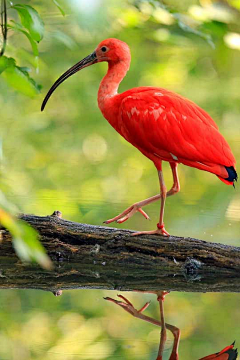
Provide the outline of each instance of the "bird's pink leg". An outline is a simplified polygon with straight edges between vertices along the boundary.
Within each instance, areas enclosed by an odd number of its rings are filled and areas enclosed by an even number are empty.
[[[149,220],[150,219],[146,212],[142,210],[142,207],[161,199],[161,194],[157,194],[157,195],[151,197],[136,203],[129,207],[124,211],[120,214],[108,220],[104,221],[104,223],[108,224],[115,221],[118,223],[122,223],[129,219],[131,217],[137,212],[140,212],[145,218]],[[176,194],[180,189],[180,186],[177,171],[177,163],[170,163],[173,175],[173,185],[171,189],[166,193],[166,197]]]
[[[180,184],[178,176],[177,169],[178,164],[176,163],[170,163],[171,169],[172,169],[173,179],[173,185],[171,189],[167,192],[167,197],[175,194],[179,192],[180,190]]]
[[[158,297],[157,298],[160,307],[161,325],[160,343],[159,348],[158,356],[156,360],[162,360],[162,356],[165,344],[167,338],[166,329],[170,330],[172,333],[174,337],[174,342],[171,354],[169,360],[177,360],[179,359],[178,354],[178,349],[180,338],[180,330],[176,327],[172,325],[168,324],[165,323],[163,301],[165,300],[165,296],[170,293],[167,291],[162,291],[156,293]]]
[[[160,185],[160,200],[161,198],[160,215],[159,222],[157,225],[157,229],[152,231],[145,231],[133,233],[132,235],[149,234],[161,234],[159,235],[169,236],[169,234],[165,229],[163,221],[164,216],[164,212],[165,202],[167,194],[167,190],[164,182],[162,170],[159,170],[158,173]]]
[[[170,358],[168,359],[171,360],[179,360],[178,350],[179,346],[180,338],[180,329],[172,325],[169,325],[172,327],[171,331],[174,337],[174,342]]]
[[[160,342],[158,354],[157,360],[162,360],[162,356],[166,340],[167,340],[167,335],[165,321],[164,317],[164,313],[163,302],[165,297],[165,293],[164,292],[160,294],[157,299],[159,303],[160,308],[161,324]]]

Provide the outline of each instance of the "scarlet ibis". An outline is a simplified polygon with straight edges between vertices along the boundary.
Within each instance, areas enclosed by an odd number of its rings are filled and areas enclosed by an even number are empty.
[[[149,292],[151,293],[155,293],[160,306],[160,313],[161,319],[160,321],[148,316],[144,315],[143,312],[149,306],[150,302],[147,302],[141,309],[137,310],[133,305],[125,296],[119,295],[117,296],[121,299],[120,301],[109,297],[103,298],[106,300],[114,303],[122,308],[127,312],[133,316],[144,321],[151,323],[157,326],[161,327],[161,332],[159,348],[158,354],[156,360],[163,360],[163,352],[167,337],[166,329],[171,331],[173,335],[174,339],[172,350],[169,360],[179,360],[179,356],[178,351],[180,339],[180,329],[173,325],[165,323],[164,315],[163,302],[166,295],[170,292],[164,291],[159,291],[157,292]],[[211,360],[215,359],[222,360],[236,360],[238,355],[238,351],[234,347],[235,341],[232,344],[226,347],[221,351],[214,354],[209,355],[198,360]]]
[[[229,185],[234,185],[234,181],[237,181],[236,162],[228,144],[219,131],[217,126],[209,114],[194,103],[180,95],[162,88],[152,87],[137,87],[118,94],[118,88],[120,83],[125,76],[129,68],[131,59],[130,50],[126,43],[114,38],[110,38],[103,41],[97,46],[96,50],[65,72],[53,85],[48,92],[42,104],[41,110],[43,110],[53,91],[66,79],[80,70],[91,65],[104,61],[108,62],[108,70],[100,85],[98,93],[98,105],[103,115],[116,131],[153,162],[157,170],[160,184],[160,193],[142,201],[135,203],[120,214],[106,221],[107,224],[115,221],[121,223],[127,220],[137,212],[141,213],[145,218],[150,219],[142,207],[157,200],[161,199],[160,216],[156,230],[137,233],[169,235],[164,226],[164,208],[166,197],[176,194],[180,189],[177,168],[179,163],[215,174],[220,180]],[[162,161],[169,162],[173,176],[173,186],[168,192],[164,182],[162,168]]]

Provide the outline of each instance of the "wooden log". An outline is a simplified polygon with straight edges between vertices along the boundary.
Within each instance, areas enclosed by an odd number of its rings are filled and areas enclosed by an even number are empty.
[[[41,240],[55,266],[53,271],[42,270],[39,266],[22,263],[16,256],[12,247],[11,236],[8,231],[2,230],[2,240],[0,246],[0,288],[18,288],[39,289],[51,291],[56,295],[62,294],[60,290],[68,289],[87,288],[91,289],[140,290],[151,291],[158,290],[204,292],[240,292],[240,248],[195,239],[172,236],[168,238],[154,235],[148,235],[132,236],[132,231],[100,226],[95,226],[73,222],[62,219],[59,211],[50,216],[21,215],[20,218],[35,228],[38,232]]]

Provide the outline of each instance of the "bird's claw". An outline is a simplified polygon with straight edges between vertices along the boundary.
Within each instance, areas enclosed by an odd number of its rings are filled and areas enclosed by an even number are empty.
[[[138,211],[148,220],[150,220],[150,218],[145,211],[144,212],[141,208],[137,208],[135,211],[134,207],[128,214],[117,220],[115,221],[120,224],[126,221],[131,217]]]
[[[171,292],[169,291],[161,291],[156,293],[157,295],[157,300],[159,301],[160,300],[164,301],[165,300],[165,296],[169,294]]]
[[[104,221],[105,224],[108,224],[114,222],[114,221],[120,224],[126,221],[131,217],[137,212],[139,212],[148,220],[150,220],[150,218],[146,212],[140,207],[139,207],[135,204],[133,205],[125,210],[125,211],[113,218],[108,220]]]
[[[165,230],[164,226],[162,229],[157,228],[156,230],[148,231],[134,232],[136,233],[131,234],[132,236],[143,235],[161,235],[165,237],[169,237],[171,235]]]
[[[125,310],[133,315],[137,313],[141,313],[145,310],[146,310],[150,303],[150,301],[145,303],[143,307],[138,310],[134,307],[132,303],[125,297],[122,295],[117,295],[119,298],[123,300],[123,301],[118,300],[108,297],[103,298],[108,301],[112,302],[121,307]]]

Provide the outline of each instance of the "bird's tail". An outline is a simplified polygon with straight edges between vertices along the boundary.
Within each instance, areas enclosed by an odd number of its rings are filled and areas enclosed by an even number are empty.
[[[214,174],[223,182],[228,185],[233,185],[234,187],[234,182],[237,181],[238,177],[237,173],[234,166],[228,166],[212,163],[204,162],[206,163],[196,161],[192,161],[185,159],[181,159],[181,161],[180,162],[188,166],[191,166]]]

